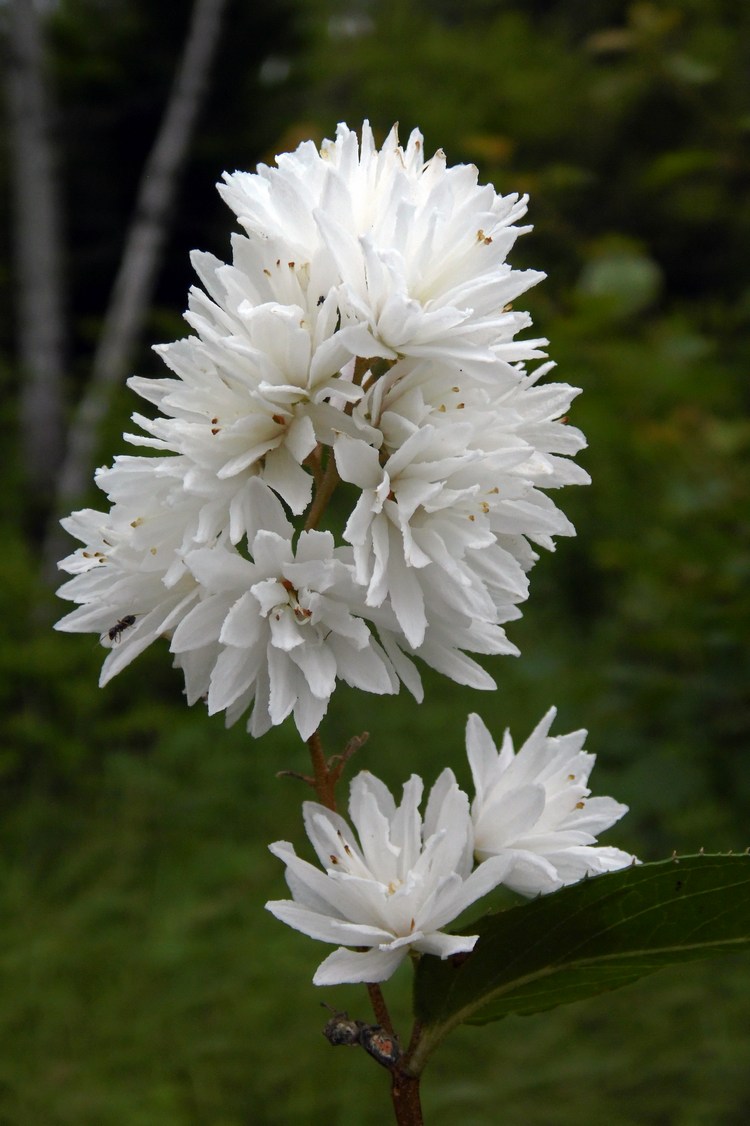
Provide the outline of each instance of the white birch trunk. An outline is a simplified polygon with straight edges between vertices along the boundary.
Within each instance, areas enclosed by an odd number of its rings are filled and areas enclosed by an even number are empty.
[[[62,242],[58,193],[51,137],[49,110],[44,80],[44,51],[39,15],[31,0],[11,0],[8,10],[9,61],[7,83],[12,169],[14,246],[17,313],[17,353],[20,376],[20,447],[24,474],[32,492],[30,506],[33,512],[50,502],[62,454],[62,424],[65,363],[64,348],[65,336],[62,291]]]
[[[71,424],[57,492],[57,514],[67,512],[82,496],[90,480],[98,438],[116,387],[124,381],[147,315],[173,209],[181,169],[187,157],[190,141],[204,97],[210,70],[217,47],[226,0],[195,0],[183,53],[160,129],[142,175],[132,221],[93,363],[90,380]],[[49,573],[67,545],[56,522],[50,528],[44,552],[46,569]]]

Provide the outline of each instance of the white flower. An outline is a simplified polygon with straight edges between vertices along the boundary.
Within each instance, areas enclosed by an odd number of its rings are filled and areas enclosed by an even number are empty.
[[[400,678],[418,700],[422,698],[419,690],[414,689],[407,673],[397,663],[416,656],[428,665],[458,683],[480,690],[492,690],[497,687],[491,675],[467,653],[490,655],[507,654],[518,655],[519,651],[507,638],[501,626],[469,616],[451,605],[452,599],[443,598],[443,583],[438,583],[434,592],[428,575],[424,575],[422,581],[426,604],[428,608],[424,642],[417,648],[410,646],[398,627],[393,611],[386,607],[381,610],[368,610],[368,615],[377,627],[379,637]],[[513,608],[513,612],[509,611],[507,617],[519,617],[520,613]],[[433,575],[440,577],[438,572],[433,570]]]
[[[137,413],[133,418],[149,437],[128,434],[129,442],[172,452],[185,457],[185,487],[216,508],[221,498],[235,544],[246,532],[247,483],[257,474],[278,493],[294,514],[302,514],[311,500],[313,477],[302,465],[320,442],[332,442],[332,434],[352,427],[342,409],[329,403],[332,397],[342,406],[363,394],[351,381],[350,354],[335,331],[340,317],[330,281],[325,293],[306,265],[295,270],[295,262],[269,261],[267,248],[248,248],[248,239],[234,239],[235,263],[227,266],[207,254],[193,254],[193,262],[210,296],[193,288],[186,318],[199,335],[155,348],[178,378],[130,379],[129,386],[158,407],[164,416],[151,420]]]
[[[343,535],[353,545],[358,581],[367,587],[367,605],[380,606],[388,598],[408,644],[417,650],[425,640],[429,608],[428,587],[432,588],[432,607],[462,612],[469,619],[496,624],[516,616],[513,607],[527,596],[528,585],[524,569],[514,554],[501,545],[491,526],[491,511],[502,474],[501,455],[486,456],[466,446],[475,436],[469,421],[443,430],[426,422],[417,427],[400,418],[402,442],[389,457],[385,443],[379,453],[364,441],[341,435],[334,445],[339,474],[362,489]],[[511,450],[506,460],[513,466],[520,458]],[[385,415],[384,424],[394,423],[393,416]]]
[[[443,358],[482,377],[484,366],[498,358],[506,364],[539,356],[539,340],[515,342],[513,336],[531,323],[528,314],[509,311],[506,306],[544,276],[536,271],[513,271],[505,260],[518,235],[529,229],[514,225],[526,213],[527,197],[497,195],[491,185],[479,186],[477,168],[463,164],[449,168],[442,150],[425,162],[422,134],[414,129],[404,150],[394,127],[378,151],[368,122],[363,123],[361,139],[343,123],[338,126],[336,141],[325,141],[319,152],[310,141],[277,159],[277,169],[260,165],[257,172],[226,175],[222,194],[249,235],[287,245],[292,259],[310,261],[319,271],[340,277],[339,301],[352,354]]]
[[[314,802],[304,803],[305,828],[324,871],[298,857],[289,842],[277,842],[269,847],[287,866],[286,878],[294,899],[269,902],[266,906],[276,917],[313,938],[340,946],[321,963],[312,981],[320,986],[351,982],[380,982],[390,977],[411,950],[446,957],[473,949],[478,936],[452,936],[442,932],[464,909],[498,885],[508,864],[505,858],[493,858],[471,871],[471,827],[467,797],[458,787],[451,771],[445,770],[432,788],[423,822],[419,812],[424,783],[414,774],[405,786],[399,807],[383,782],[364,771],[351,784],[349,814],[357,835],[341,816]],[[346,947],[367,948],[363,953]]]
[[[193,698],[205,695],[210,715],[225,710],[230,724],[253,704],[248,730],[257,737],[292,713],[303,740],[317,730],[339,678],[362,690],[380,694],[398,692],[399,684],[391,663],[364,620],[357,615],[360,605],[348,548],[336,548],[330,532],[304,531],[293,547],[291,527],[276,500],[277,514],[273,519],[271,507],[265,524],[248,544],[250,560],[226,542],[188,552],[184,561],[200,587],[200,599],[177,625],[170,645],[179,665],[187,670]],[[265,488],[255,481],[256,494]]]
[[[151,468],[144,480],[143,463],[150,459],[126,459],[116,479],[126,496],[134,486],[138,503],[116,503],[108,514],[88,509],[76,512],[62,522],[65,529],[85,544],[58,565],[73,576],[58,590],[61,596],[79,605],[57,623],[55,628],[67,632],[96,632],[109,652],[101,669],[100,686],[108,682],[157,638],[170,632],[199,598],[198,584],[181,561],[178,551],[193,520],[195,507],[184,493],[179,493],[180,504],[169,505],[173,484],[165,477],[155,479]],[[125,620],[126,628],[116,628]]]
[[[494,396],[483,386],[463,385],[458,373],[415,364],[393,382],[392,375],[377,382],[356,408],[353,417],[377,424],[380,440],[377,447],[364,438],[342,433],[333,444],[339,476],[362,490],[342,534],[353,545],[358,581],[367,587],[367,605],[380,606],[388,598],[408,644],[422,657],[430,606],[442,615],[461,611],[469,620],[497,625],[519,616],[515,605],[528,596],[527,572],[537,557],[528,541],[554,548],[552,536],[573,534],[572,525],[539,488],[586,481],[587,474],[557,452],[573,453],[584,443],[580,433],[556,421],[576,392],[566,385],[540,389],[515,372],[513,381],[498,379],[503,394]],[[499,648],[487,652],[513,651],[499,630]]]
[[[476,793],[471,809],[474,832],[474,852],[479,861],[494,856],[505,857],[510,864],[502,882],[513,890],[528,896],[549,892],[589,875],[616,870],[636,862],[636,858],[617,848],[596,846],[596,835],[609,828],[626,813],[628,807],[608,797],[590,797],[587,781],[596,757],[582,750],[587,732],[582,730],[554,738],[547,734],[557,712],[552,707],[516,754],[507,730],[499,753],[483,721],[474,713],[468,720],[466,742]]]

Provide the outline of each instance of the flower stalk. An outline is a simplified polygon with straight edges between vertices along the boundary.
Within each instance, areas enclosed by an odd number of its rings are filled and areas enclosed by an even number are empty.
[[[349,758],[366,740],[367,735],[351,738],[342,755],[326,761],[319,732],[315,732],[307,741],[315,777],[306,780],[314,786],[320,803],[332,811],[336,810],[335,787]],[[404,1067],[407,1057],[396,1060],[391,1067],[391,1098],[396,1126],[423,1126],[420,1090],[420,1076],[409,1073]],[[395,1038],[395,1031],[384,996],[379,984],[370,981],[366,986],[377,1025]],[[415,1023],[414,1034],[418,1029],[419,1024]],[[416,1039],[412,1034],[412,1045]]]
[[[333,778],[323,751],[320,734],[316,730],[307,741],[313,768],[313,778],[312,783],[321,804],[332,811],[336,811],[335,790],[336,778]]]
[[[423,1119],[420,1092],[420,1077],[411,1075],[399,1068],[393,1068],[391,1094],[396,1126],[423,1126]]]
[[[338,473],[334,456],[329,452],[328,461],[317,485],[313,502],[304,526],[305,532],[317,528],[332,496],[341,480]]]

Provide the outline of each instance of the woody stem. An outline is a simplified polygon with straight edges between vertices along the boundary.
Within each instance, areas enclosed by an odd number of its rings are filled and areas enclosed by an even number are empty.
[[[323,750],[319,732],[315,731],[308,739],[307,742],[311,757],[314,775],[314,787],[320,803],[335,812],[336,807],[334,789],[335,781],[328,767]]]

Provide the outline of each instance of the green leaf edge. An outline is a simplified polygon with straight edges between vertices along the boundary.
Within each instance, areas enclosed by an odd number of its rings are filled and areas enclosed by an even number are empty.
[[[508,1015],[539,1012],[618,988],[671,964],[750,948],[750,857],[746,854],[700,854],[644,864],[590,878],[507,910],[486,915],[460,932],[480,935],[474,950],[468,957],[443,960],[428,955],[421,958],[414,980],[414,1011],[422,1032],[411,1066],[420,1069],[427,1056],[451,1028],[461,1023],[485,1024]],[[617,933],[621,923],[632,925],[645,914],[653,919],[653,940],[639,948],[617,950]],[[684,941],[659,942],[659,933],[681,927],[700,896],[720,897],[708,919],[696,915]],[[639,910],[578,936],[577,928],[596,921],[596,916],[632,899],[643,902]],[[534,964],[535,947],[547,948],[557,932],[566,941],[559,961]],[[550,994],[549,979],[574,974],[569,997],[562,988],[558,1000]],[[522,950],[512,946],[513,932],[526,936]],[[501,1012],[480,1012],[501,999],[506,1002]],[[501,977],[496,986],[481,991],[481,981]],[[526,972],[514,973],[515,964],[527,965]],[[593,972],[588,983],[584,971],[590,967]],[[515,1005],[506,1004],[516,995]]]

